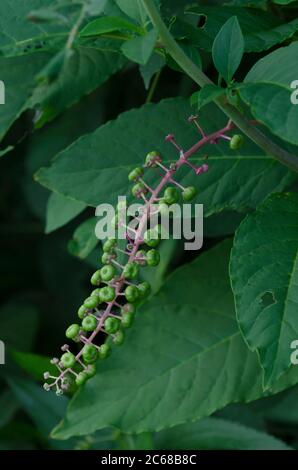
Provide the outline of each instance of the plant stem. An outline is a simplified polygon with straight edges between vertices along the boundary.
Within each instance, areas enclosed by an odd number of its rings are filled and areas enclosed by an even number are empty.
[[[248,119],[243,115],[233,106],[225,101],[225,97],[220,97],[213,100],[216,104],[235,124],[239,129],[261,148],[269,155],[292,170],[298,172],[298,158],[294,155],[288,152],[276,144],[258,129],[250,123]],[[192,61],[184,52],[173,38],[162,19],[155,5],[154,0],[143,0],[144,5],[152,21],[159,33],[162,42],[167,51],[186,73],[201,87],[213,83]]]

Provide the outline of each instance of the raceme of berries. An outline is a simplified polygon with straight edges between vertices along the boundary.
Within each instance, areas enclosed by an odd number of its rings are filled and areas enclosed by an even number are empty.
[[[197,120],[197,116],[191,116],[188,122],[193,122],[200,133],[200,138],[192,147],[185,151],[177,143],[173,135],[169,134],[165,139],[175,147],[179,154],[176,162],[168,166],[163,163],[161,155],[156,151],[152,151],[147,154],[144,165],[136,167],[128,175],[129,182],[133,183],[132,193],[142,204],[134,229],[126,227],[127,244],[125,249],[120,249],[116,238],[106,240],[103,245],[102,266],[92,276],[90,280],[93,290],[77,311],[78,322],[69,326],[66,331],[66,338],[82,346],[79,352],[75,355],[68,344],[63,345],[61,359],[55,358],[51,361],[57,368],[57,376],[53,376],[48,372],[44,373],[46,391],[55,390],[57,395],[72,390],[74,384],[81,386],[96,373],[96,362],[108,358],[114,346],[121,346],[125,340],[125,330],[131,327],[134,321],[137,308],[152,291],[149,282],[138,282],[140,269],[159,266],[160,254],[156,249],[162,236],[162,227],[158,225],[145,231],[148,220],[154,212],[162,215],[169,205],[181,202],[188,202],[195,198],[198,192],[195,186],[184,187],[174,178],[181,167],[187,167],[197,175],[207,172],[209,168],[207,162],[197,166],[189,161],[189,157],[200,151],[205,144],[216,144],[223,139],[228,140],[231,149],[238,149],[243,143],[242,135],[227,136],[234,126],[230,120],[224,128],[209,135],[205,134]],[[117,214],[113,222],[117,229],[123,223],[119,213],[126,208],[126,201],[120,201],[117,206]],[[155,188],[150,187],[146,182],[147,171],[157,173],[158,180]],[[123,266],[116,259],[120,253],[128,259]],[[98,346],[98,336],[105,339]],[[130,230],[134,231],[134,237],[131,236]]]

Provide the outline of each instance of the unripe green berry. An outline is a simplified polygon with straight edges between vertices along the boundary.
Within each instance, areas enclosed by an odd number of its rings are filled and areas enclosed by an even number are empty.
[[[98,306],[100,302],[98,296],[94,295],[89,297],[84,301],[84,306],[89,309],[93,309],[97,307]]]
[[[91,284],[95,286],[99,286],[101,282],[101,275],[100,270],[98,270],[92,275],[91,280]]]
[[[109,345],[107,344],[102,344],[100,347],[98,354],[98,355],[100,359],[104,359],[108,357],[110,355],[111,351],[111,349]]]
[[[85,363],[88,364],[95,363],[98,358],[98,351],[96,347],[94,345],[90,344],[86,344],[83,348],[82,351],[82,355]]]
[[[148,267],[149,266],[153,267],[158,265],[160,261],[160,255],[158,251],[154,249],[152,249],[148,251],[146,255]]]
[[[147,264],[146,255],[146,251],[144,250],[138,250],[136,254],[137,263],[142,266],[145,266]]]
[[[137,301],[139,297],[139,292],[136,286],[132,286],[130,285],[126,287],[125,292],[125,296],[128,302],[132,302],[133,303]]]
[[[113,334],[117,332],[120,326],[120,321],[118,318],[112,317],[107,317],[104,323],[104,327],[106,332],[109,334]]]
[[[100,289],[100,300],[103,302],[112,302],[115,298],[116,295],[115,288],[114,288],[110,286],[107,286]]]
[[[229,145],[232,150],[236,150],[240,148],[243,144],[244,143],[244,139],[242,135],[234,134],[236,135],[233,135],[230,141],[230,143]]]
[[[95,317],[91,316],[88,316],[84,318],[82,322],[82,327],[84,331],[86,331],[90,332],[95,330],[97,326],[97,320]]]
[[[89,377],[88,376],[85,372],[80,372],[77,376],[75,382],[77,386],[83,386],[81,385],[85,384]]]
[[[119,330],[115,335],[113,338],[113,343],[118,346],[122,345],[125,339],[125,334],[123,330]]]
[[[144,241],[148,246],[153,247],[157,247],[160,242],[157,231],[154,229],[148,229],[144,234]]]
[[[94,376],[96,373],[96,366],[93,364],[89,364],[87,368],[84,370],[85,374],[87,374],[90,378]]]
[[[169,187],[165,190],[163,198],[167,205],[168,204],[173,204],[179,201],[180,195],[179,191],[174,187]]]
[[[111,280],[115,276],[116,272],[116,270],[114,266],[110,265],[107,265],[101,268],[101,276],[103,281],[107,282]]]
[[[132,195],[135,197],[139,198],[142,195],[140,194],[145,194],[149,191],[148,190],[143,183],[138,183],[134,185],[132,189]]]
[[[94,289],[91,293],[91,296],[99,296],[100,289],[98,288]]]
[[[137,263],[131,262],[126,264],[123,270],[123,276],[127,279],[136,279],[139,273],[139,266]]]
[[[101,260],[103,264],[110,264],[112,260],[116,258],[116,255],[114,254],[108,253],[104,253],[102,256]]]
[[[124,313],[122,316],[122,326],[125,328],[130,328],[132,326],[134,319],[134,315],[135,314],[127,312],[129,313]]]
[[[80,306],[77,313],[78,313],[78,317],[81,319],[83,319],[88,312],[88,308],[84,305]]]
[[[131,303],[126,303],[126,304],[122,306],[121,311],[122,315],[126,313],[128,313],[135,314],[136,310],[135,306]]]
[[[63,365],[65,368],[69,368],[73,367],[76,361],[75,358],[74,354],[70,353],[72,352],[67,352],[62,355],[60,360]]]
[[[162,200],[159,200],[158,207],[159,213],[162,215],[168,215],[169,211],[169,208],[165,200],[164,199],[160,199]]]
[[[151,287],[150,285],[146,280],[138,285],[138,289],[141,296],[143,298],[147,297],[151,292]]]
[[[130,182],[132,182],[137,181],[142,175],[143,177],[144,171],[142,167],[141,167],[137,167],[129,173],[128,178]]]
[[[152,167],[156,166],[156,162],[160,162],[161,160],[160,154],[159,153],[155,151],[152,151],[147,154],[145,162],[147,167]]]
[[[80,326],[77,324],[72,324],[66,331],[66,337],[70,339],[74,339],[77,338],[78,335],[80,330]]]
[[[103,245],[103,250],[106,254],[107,253],[113,252],[113,250],[117,244],[117,243],[116,239],[108,239]]]
[[[192,200],[196,195],[197,194],[197,190],[194,186],[190,186],[190,187],[185,188],[182,193],[182,195],[183,201],[187,202]]]

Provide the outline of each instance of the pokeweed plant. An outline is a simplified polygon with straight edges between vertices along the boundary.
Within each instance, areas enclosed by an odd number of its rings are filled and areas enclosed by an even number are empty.
[[[298,248],[297,152],[298,14],[297,2],[284,1],[214,2],[183,0],[29,0],[0,2],[0,71],[0,116],[1,160],[5,163],[12,151],[24,151],[24,180],[14,186],[23,188],[30,210],[45,223],[47,234],[59,229],[69,239],[68,229],[74,232],[67,249],[81,261],[80,268],[68,267],[68,258],[60,261],[67,274],[54,288],[66,315],[80,299],[83,289],[77,278],[96,266],[91,282],[93,290],[78,311],[79,320],[67,327],[66,338],[75,344],[63,346],[62,354],[45,374],[45,389],[70,395],[90,377],[94,377],[71,401],[66,418],[53,435],[63,439],[113,426],[124,432],[137,433],[172,428],[179,436],[188,434],[174,427],[209,416],[231,403],[252,401],[290,388],[298,382],[297,258]],[[152,214],[162,214],[174,201],[203,203],[206,245],[191,264],[175,250],[163,253],[164,245],[157,247],[161,235],[158,229],[143,233],[143,225]],[[127,175],[132,186],[132,196],[141,202],[142,212],[132,236],[129,232],[125,248],[114,238],[104,242],[101,269],[93,256],[98,242],[94,234],[95,217],[90,217],[90,210],[102,202],[113,203],[127,188]],[[51,309],[55,334],[67,320],[55,304]],[[292,422],[287,410],[293,407],[289,390],[281,421]],[[155,267],[158,287],[144,304],[155,278],[144,267]],[[214,418],[205,425],[224,431],[231,428]],[[113,347],[123,343],[126,334],[131,339],[105,362]],[[123,224],[121,204],[114,222],[121,229]],[[153,147],[157,148],[149,153],[143,166],[138,159]],[[162,140],[169,130],[183,146],[178,145],[173,135],[166,136],[172,147]],[[144,311],[133,325],[136,310]],[[40,390],[46,400],[56,399]],[[268,417],[278,420],[279,410]],[[57,242],[54,254],[61,252]],[[67,403],[67,396],[56,402]],[[194,141],[197,130],[201,140]],[[46,272],[43,278],[55,278]],[[31,362],[27,355],[22,364]]]
[[[66,338],[80,344],[83,348],[76,354],[72,353],[68,344],[62,346],[62,357],[51,359],[51,363],[57,367],[58,373],[55,377],[49,372],[44,373],[45,382],[44,387],[45,391],[55,390],[58,396],[71,390],[73,384],[80,386],[96,374],[96,362],[107,358],[111,352],[111,344],[121,346],[125,339],[125,329],[132,327],[137,307],[151,292],[151,285],[146,281],[138,283],[139,269],[146,266],[155,267],[160,263],[160,255],[156,248],[161,240],[163,228],[161,224],[156,224],[151,228],[146,230],[148,219],[162,213],[168,213],[170,206],[180,201],[189,202],[195,198],[197,191],[195,186],[184,187],[174,178],[181,167],[187,166],[198,176],[209,171],[207,162],[197,167],[188,159],[207,144],[216,145],[222,140],[227,140],[232,150],[238,150],[243,145],[243,138],[240,134],[226,135],[235,127],[230,119],[225,127],[207,136],[194,114],[187,119],[194,124],[201,135],[201,139],[186,151],[177,143],[173,134],[168,134],[164,139],[171,143],[179,153],[179,158],[168,167],[163,164],[161,155],[156,151],[151,151],[147,154],[144,165],[134,168],[128,175],[129,182],[134,183],[131,192],[134,197],[143,201],[138,210],[139,216],[132,221],[133,229],[127,222],[125,215],[126,201],[120,201],[117,206],[117,211],[112,223],[115,228],[125,227],[127,242],[124,250],[118,246],[117,238],[109,238],[103,243],[102,267],[93,273],[91,283],[95,288],[78,309],[78,316],[82,323],[70,325],[66,332]],[[160,169],[163,174],[157,176],[157,183],[155,187],[150,186],[146,181],[144,173],[153,169]],[[109,338],[102,345],[95,344],[99,333]],[[117,260],[118,253],[124,254],[127,261],[125,265],[121,265]]]

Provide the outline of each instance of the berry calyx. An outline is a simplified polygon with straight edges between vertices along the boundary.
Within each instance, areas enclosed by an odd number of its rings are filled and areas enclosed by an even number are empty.
[[[99,286],[101,282],[101,275],[100,270],[97,270],[92,276],[90,282],[91,280],[91,284],[95,286]]]
[[[100,271],[101,273],[101,277],[103,281],[107,282],[111,280],[115,276],[116,272],[116,270],[114,266],[110,265],[105,265],[107,266],[102,267]]]
[[[128,180],[131,182],[135,182],[136,181],[141,177],[142,177],[144,173],[144,169],[142,167],[138,167],[136,168],[130,172],[128,176]]]
[[[96,347],[94,345],[90,344],[87,344],[83,347],[82,354],[85,364],[90,364],[96,362],[96,361],[98,357],[98,351]]]
[[[148,153],[145,160],[145,163],[147,167],[152,167],[156,166],[157,161],[158,162],[162,162],[161,157],[159,153],[155,151],[152,151]]]
[[[119,330],[115,335],[113,338],[113,343],[118,346],[122,345],[125,339],[125,334],[123,330]]]
[[[123,276],[127,279],[136,279],[138,275],[139,271],[139,266],[138,264],[134,262],[131,262],[126,264],[123,270]]]
[[[100,289],[100,294],[99,292],[100,300],[103,302],[112,302],[115,298],[116,295],[115,288],[114,288],[110,286],[107,286]]]
[[[137,301],[139,297],[139,292],[137,287],[129,285],[125,290],[125,296],[128,302],[132,302],[133,303]]]
[[[65,368],[69,368],[73,367],[76,361],[75,358],[74,354],[73,354],[70,352],[65,352],[61,357],[60,361]]]
[[[80,330],[80,326],[77,324],[72,324],[66,331],[66,337],[69,339],[76,339],[78,336]]]
[[[182,195],[183,201],[187,202],[192,200],[197,194],[197,190],[194,186],[190,186],[190,187],[185,188],[182,193]]]
[[[164,193],[163,200],[164,200],[166,204],[170,205],[178,202],[179,200],[180,194],[177,188],[171,187],[167,187]]]
[[[113,334],[117,332],[120,326],[120,320],[117,318],[113,317],[109,317],[105,319],[104,325],[105,331],[109,334]]]
[[[244,139],[242,135],[236,134],[234,135],[233,135],[230,141],[230,143],[229,145],[232,150],[236,150],[240,148],[243,144],[244,143]]]
[[[106,358],[110,355],[111,351],[111,349],[109,345],[107,344],[102,344],[99,349],[98,353],[98,357],[101,359],[105,359]]]
[[[94,295],[93,295],[89,297],[84,301],[84,306],[89,309],[93,309],[97,307],[98,306],[100,302],[98,296]]]
[[[158,251],[154,249],[152,249],[147,252],[146,257],[148,266],[149,266],[153,267],[158,265],[160,261],[160,255]]]
[[[88,316],[84,318],[82,322],[82,327],[84,331],[86,331],[90,332],[95,330],[97,326],[97,320],[95,317],[91,316]]]

